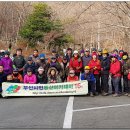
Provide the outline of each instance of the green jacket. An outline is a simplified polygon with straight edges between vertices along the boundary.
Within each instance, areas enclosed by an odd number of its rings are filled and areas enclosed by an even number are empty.
[[[125,61],[124,62],[122,67],[123,71],[123,75],[128,75],[128,69],[130,69],[130,59],[129,59]]]

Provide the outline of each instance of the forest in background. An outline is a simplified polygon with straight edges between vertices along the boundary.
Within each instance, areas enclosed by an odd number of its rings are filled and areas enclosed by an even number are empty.
[[[130,42],[129,44],[130,38],[130,2],[124,2],[126,1],[122,2],[45,2],[47,5],[51,7],[52,11],[52,16],[51,14],[52,19],[59,19],[61,22],[64,28],[64,32],[68,34],[73,35],[72,36],[74,40],[73,44],[70,44],[70,46],[81,49],[82,48],[88,47],[90,48],[94,47],[99,48],[108,48],[110,52],[111,51],[115,48],[120,49],[124,49],[130,53]],[[13,45],[13,49],[19,46],[23,48],[30,49],[28,48],[27,47],[27,43],[20,37],[19,32],[21,28],[25,22],[28,16],[32,13],[33,9],[33,4],[36,3],[40,3],[38,2],[0,2],[0,43],[1,45],[0,49],[5,48],[11,43]],[[42,45],[44,49],[54,34],[54,32],[49,32],[46,36],[43,44]]]

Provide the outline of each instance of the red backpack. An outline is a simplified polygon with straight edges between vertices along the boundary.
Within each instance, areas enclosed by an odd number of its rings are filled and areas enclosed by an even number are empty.
[[[128,80],[130,80],[130,73],[128,73]]]

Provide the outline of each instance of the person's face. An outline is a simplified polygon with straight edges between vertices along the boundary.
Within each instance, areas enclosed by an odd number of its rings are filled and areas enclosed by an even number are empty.
[[[89,73],[90,71],[91,70],[85,69],[85,73]]]
[[[81,53],[81,57],[84,56],[84,53]]]
[[[10,56],[6,54],[5,57],[9,57]]]
[[[31,62],[29,59],[28,64],[32,64],[32,60]]]
[[[67,54],[72,54],[72,52],[73,51],[69,50],[68,49]]]
[[[117,59],[114,57],[112,57],[112,61],[115,61]]]
[[[74,57],[78,57],[78,54],[76,53],[75,52]]]
[[[54,76],[55,74],[55,70],[51,70],[51,75]]]
[[[38,56],[38,52],[36,51],[34,51],[34,56]]]
[[[14,75],[17,75],[19,73],[17,72],[13,72]]]
[[[20,51],[18,51],[16,52],[17,56],[18,56],[22,55],[22,52]]]
[[[30,72],[29,70],[27,73],[28,76],[31,76],[32,74],[31,70]]]
[[[84,53],[88,56],[90,53],[91,52],[87,51]]]
[[[0,71],[2,74],[3,70],[3,66],[0,66]]]
[[[103,58],[106,58],[107,56],[107,54],[102,54]]]
[[[52,62],[56,62],[56,58],[55,60],[53,57]]]
[[[13,80],[13,78],[10,74],[8,77],[7,75],[7,80],[9,81]]]
[[[101,55],[103,53],[99,52],[98,51],[98,55]]]
[[[75,73],[73,72],[71,72],[69,73],[70,77],[74,77]]]
[[[93,55],[93,59],[95,60],[96,59],[96,55]]]
[[[67,59],[63,59],[63,62],[66,63],[67,63]]]
[[[54,52],[51,53],[53,54],[51,55],[56,56],[56,53]]]
[[[44,70],[39,70],[39,72],[38,70],[39,74],[43,74]]]
[[[119,52],[115,51],[112,53],[117,55],[118,53]]]

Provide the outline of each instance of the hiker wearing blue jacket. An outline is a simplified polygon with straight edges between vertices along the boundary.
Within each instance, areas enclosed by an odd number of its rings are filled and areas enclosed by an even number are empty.
[[[89,66],[85,66],[84,68],[84,72],[85,73],[81,74],[81,80],[87,80],[88,82],[88,89],[91,97],[92,96],[93,98],[95,91],[95,80],[94,76],[90,71],[90,67]]]

